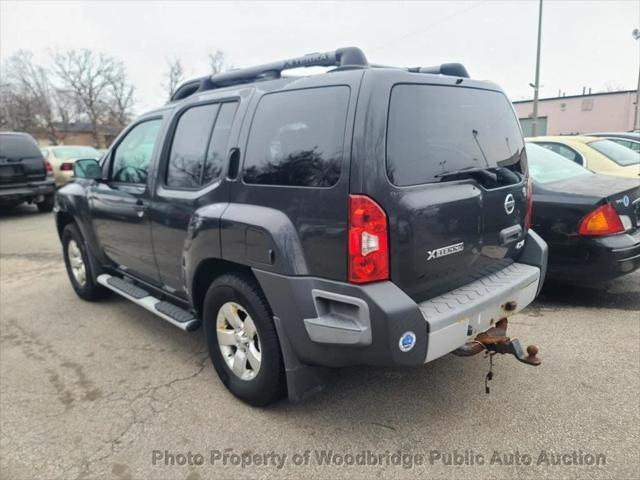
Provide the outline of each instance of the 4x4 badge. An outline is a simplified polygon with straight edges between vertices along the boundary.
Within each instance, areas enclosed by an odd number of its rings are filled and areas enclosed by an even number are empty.
[[[508,194],[505,198],[504,204],[505,212],[509,215],[514,212],[515,206],[515,200],[513,195],[512,194]]]
[[[464,247],[464,242],[459,243],[437,249],[426,252],[428,253],[427,261],[463,251]]]

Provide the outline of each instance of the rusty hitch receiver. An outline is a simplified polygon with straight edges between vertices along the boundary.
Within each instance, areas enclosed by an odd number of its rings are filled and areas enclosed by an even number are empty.
[[[528,365],[537,366],[541,364],[541,360],[537,356],[539,349],[536,345],[529,345],[526,350],[526,356],[519,341],[506,336],[506,331],[508,326],[508,322],[507,318],[502,318],[497,322],[495,326],[477,335],[474,340],[467,343],[451,353],[461,356],[471,356],[479,353],[485,351],[489,357],[490,361],[490,368],[485,378],[485,389],[486,393],[490,393],[488,383],[493,377],[492,367],[494,354],[512,354],[519,361]]]

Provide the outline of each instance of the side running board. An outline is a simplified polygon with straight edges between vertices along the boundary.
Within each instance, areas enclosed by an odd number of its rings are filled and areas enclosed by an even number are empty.
[[[153,296],[147,291],[124,279],[107,274],[102,274],[97,277],[98,283],[144,308],[159,317],[167,321],[177,327],[185,331],[192,331],[196,329],[200,326],[200,321],[189,312],[169,302],[161,300]]]

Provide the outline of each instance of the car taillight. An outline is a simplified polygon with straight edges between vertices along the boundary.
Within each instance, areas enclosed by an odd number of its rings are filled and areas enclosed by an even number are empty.
[[[389,279],[388,233],[388,227],[387,216],[381,207],[369,197],[361,195],[349,195],[349,225],[348,248],[349,259],[348,270],[349,281],[355,283],[365,283]]]
[[[53,173],[53,168],[51,164],[48,160],[45,160],[46,171],[47,175],[52,175]]]
[[[531,177],[529,175],[527,183],[527,209],[525,217],[525,228],[527,229],[531,228],[532,223],[533,207],[533,189]]]
[[[578,233],[583,236],[605,235],[621,233],[625,230],[622,222],[614,207],[610,204],[605,204],[591,212],[582,219],[580,223]]]
[[[61,164],[60,169],[62,171],[72,171],[73,169],[73,165],[74,164],[65,162]]]

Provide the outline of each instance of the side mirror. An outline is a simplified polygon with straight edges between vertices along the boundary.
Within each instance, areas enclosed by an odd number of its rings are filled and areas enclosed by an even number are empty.
[[[76,178],[80,178],[96,180],[102,180],[102,169],[97,160],[93,158],[86,158],[84,159],[79,159],[74,162],[73,169],[74,175]]]

